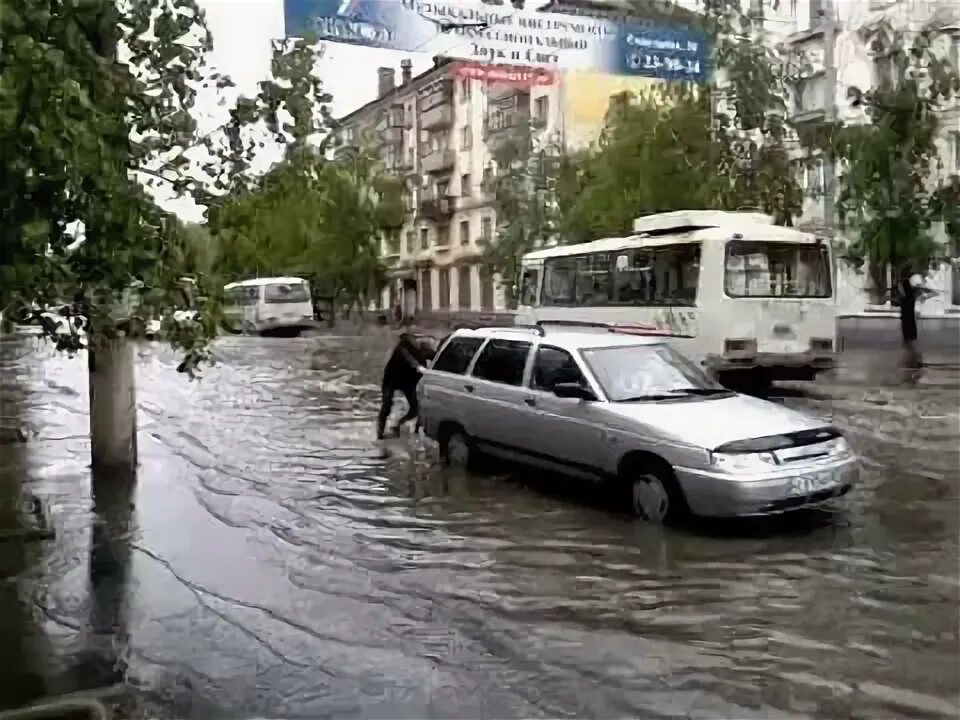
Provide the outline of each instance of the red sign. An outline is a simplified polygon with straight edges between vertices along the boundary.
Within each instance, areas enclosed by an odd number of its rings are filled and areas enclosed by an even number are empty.
[[[462,79],[478,79],[488,84],[493,83],[504,84],[522,87],[546,86],[556,84],[559,75],[553,70],[537,67],[499,65],[460,62],[454,63],[451,72],[453,76]]]

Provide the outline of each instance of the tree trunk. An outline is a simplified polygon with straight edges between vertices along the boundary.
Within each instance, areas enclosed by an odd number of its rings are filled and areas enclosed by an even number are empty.
[[[0,312],[0,335],[9,334],[14,332],[14,321],[11,319],[6,317],[4,313]]]
[[[133,344],[126,338],[103,338],[91,332],[88,351],[90,420],[92,466],[96,472],[105,469],[122,473],[121,477],[135,477],[138,460],[135,379],[135,359]]]

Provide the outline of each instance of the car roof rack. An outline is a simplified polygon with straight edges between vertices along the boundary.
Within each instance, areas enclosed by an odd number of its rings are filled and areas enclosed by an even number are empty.
[[[612,323],[593,321],[563,320],[539,320],[537,326],[549,326],[592,328],[605,329],[607,332],[651,336],[673,336],[672,331],[660,329],[656,326],[639,323]]]
[[[517,324],[518,325],[506,326],[499,328],[492,328],[499,332],[510,332],[514,331],[527,332],[534,332],[541,337],[545,336],[545,328],[544,328],[538,324],[537,325]]]
[[[545,329],[538,325],[519,324],[515,325],[493,326],[493,327],[481,324],[463,323],[453,327],[453,332],[460,330],[484,330],[488,329],[497,332],[533,332],[542,337],[545,335]]]

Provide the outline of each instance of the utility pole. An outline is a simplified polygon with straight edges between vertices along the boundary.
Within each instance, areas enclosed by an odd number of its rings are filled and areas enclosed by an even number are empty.
[[[838,117],[836,98],[838,80],[835,53],[837,26],[836,6],[834,0],[825,0],[823,10],[824,57],[825,113],[827,127],[832,131]],[[824,187],[824,223],[832,238],[835,225],[836,170],[831,154],[828,152],[823,159]]]

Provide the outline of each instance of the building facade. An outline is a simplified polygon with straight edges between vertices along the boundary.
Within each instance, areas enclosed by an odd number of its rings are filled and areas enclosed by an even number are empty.
[[[779,3],[777,10],[765,9],[767,30],[784,41],[791,62],[798,70],[788,96],[790,124],[799,129],[825,122],[833,112],[838,121],[849,124],[867,121],[862,109],[853,106],[847,92],[851,88],[868,89],[877,85],[880,74],[887,70],[886,59],[871,50],[863,32],[885,20],[894,28],[915,32],[933,20],[947,32],[933,49],[939,56],[960,68],[960,6],[950,0],[860,0],[851,3],[840,0],[795,0]],[[817,152],[812,152],[795,142],[796,169],[806,196],[800,225],[832,233],[838,254],[849,241],[836,222],[828,223],[831,207],[826,194],[832,186],[835,192],[844,168],[834,168]],[[939,293],[922,305],[921,313],[934,316],[960,314],[960,248],[949,241],[942,227],[934,227],[948,260],[931,270],[926,283]],[[840,312],[853,314],[893,312],[889,299],[873,286],[869,274],[840,262],[836,285]],[[938,158],[931,182],[940,182],[960,174],[960,99],[942,105]],[[893,277],[888,268],[888,288]]]
[[[405,178],[406,221],[397,234],[383,242],[383,257],[392,277],[378,304],[387,310],[400,306],[406,315],[429,313],[486,314],[507,310],[499,279],[486,272],[482,257],[494,238],[497,224],[493,203],[496,149],[519,125],[527,125],[542,138],[568,146],[592,142],[601,128],[602,108],[585,117],[584,102],[571,91],[575,79],[581,87],[599,84],[599,78],[558,76],[555,84],[520,87],[452,76],[449,64],[438,59],[430,70],[412,78],[409,63],[401,66],[399,80],[393,68],[378,68],[378,98],[341,119],[341,141],[348,145],[364,143],[377,145],[389,169]],[[798,73],[787,94],[789,120],[795,127],[824,122],[833,101],[838,121],[863,122],[862,112],[852,107],[846,95],[849,87],[871,88],[881,64],[867,46],[860,31],[884,17],[897,27],[918,27],[935,16],[955,25],[952,45],[948,40],[942,52],[960,65],[960,24],[955,16],[960,7],[949,0],[778,0],[743,0],[755,12],[762,10],[764,27],[794,60],[802,58],[803,72]],[[848,240],[828,221],[829,205],[826,195],[828,163],[795,141],[795,166],[807,198],[798,225],[832,236],[839,255]],[[869,275],[838,262],[837,293],[841,313],[893,310],[870,286]],[[928,283],[940,293],[924,305],[925,314],[960,313],[960,248],[949,246],[942,231],[948,261],[931,273]],[[960,103],[955,102],[943,112],[938,178],[960,173]],[[612,16],[628,7],[620,3],[555,0],[544,11]],[[608,82],[601,93],[605,97],[631,87]],[[696,13],[699,0],[680,0],[681,12]],[[664,17],[662,5],[653,22],[678,20],[674,9]],[[833,36],[832,72],[827,51],[828,34]]]
[[[438,60],[432,69],[412,78],[410,64],[403,63],[398,79],[393,68],[378,68],[378,98],[340,120],[339,137],[343,146],[376,145],[388,169],[404,178],[405,223],[392,237],[383,239],[382,255],[391,279],[380,298],[379,307],[391,310],[399,306],[405,315],[430,313],[487,314],[505,310],[504,297],[497,278],[486,271],[482,258],[495,236],[496,220],[493,202],[495,167],[492,154],[519,126],[530,127],[543,137],[556,137],[560,126],[557,86],[521,87],[452,76],[452,64]]]

